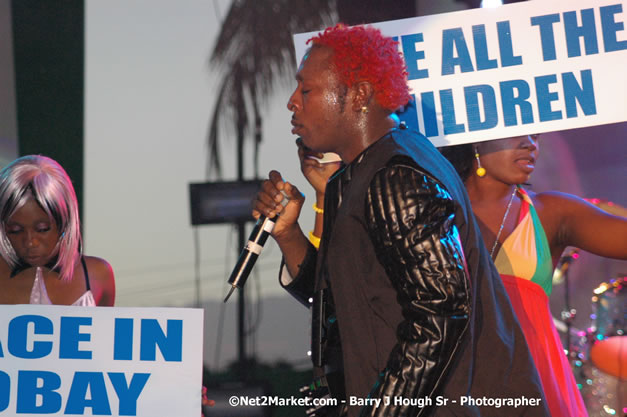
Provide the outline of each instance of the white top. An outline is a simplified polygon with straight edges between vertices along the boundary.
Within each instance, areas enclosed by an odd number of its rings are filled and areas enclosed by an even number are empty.
[[[29,304],[38,304],[53,305],[48,295],[42,271],[40,267],[36,267],[36,275],[32,290],[31,292]],[[72,306],[96,306],[96,304],[91,290],[87,290],[84,294],[73,303]]]

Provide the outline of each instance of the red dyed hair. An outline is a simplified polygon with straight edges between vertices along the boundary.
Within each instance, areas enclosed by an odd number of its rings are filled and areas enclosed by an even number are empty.
[[[340,80],[349,87],[360,81],[368,81],[373,85],[376,100],[383,108],[393,111],[406,104],[411,99],[407,82],[407,73],[404,60],[398,49],[398,42],[388,37],[384,37],[377,28],[366,26],[359,26],[349,27],[340,23],[332,27],[327,28],[324,32],[308,40],[314,45],[327,46],[334,51],[333,62],[339,74]]]

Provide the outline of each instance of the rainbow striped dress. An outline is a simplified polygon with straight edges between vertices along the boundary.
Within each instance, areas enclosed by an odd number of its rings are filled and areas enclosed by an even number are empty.
[[[524,334],[540,376],[546,398],[552,417],[579,417],[588,415],[558,334],[555,328],[549,306],[549,298],[552,288],[553,265],[547,238],[531,199],[523,189],[518,186],[518,194],[522,200],[521,210],[516,228],[505,240],[495,259],[495,264],[500,274]]]

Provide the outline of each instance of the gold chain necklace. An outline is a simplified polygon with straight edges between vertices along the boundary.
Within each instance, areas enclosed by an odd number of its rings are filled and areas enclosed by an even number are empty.
[[[515,186],[506,209],[504,216],[498,231],[496,237],[495,241],[490,252],[490,257],[494,260],[493,256],[501,234],[511,207],[517,190],[517,187]]]

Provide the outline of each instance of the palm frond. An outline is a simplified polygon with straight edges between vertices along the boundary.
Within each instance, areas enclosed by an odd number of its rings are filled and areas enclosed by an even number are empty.
[[[278,80],[293,76],[296,68],[292,34],[320,29],[332,23],[335,9],[335,0],[278,0],[270,1],[248,0],[235,0],[222,24],[221,30],[212,52],[209,62],[212,67],[221,71],[222,87],[216,98],[216,105],[208,132],[209,166],[206,173],[215,172],[219,179],[222,175],[218,145],[214,143],[220,140],[218,126],[223,119],[235,118],[233,127],[237,137],[238,147],[243,146],[245,133],[253,130],[255,134],[255,147],[253,156],[255,160],[255,176],[257,172],[257,153],[261,135],[261,117],[260,106],[271,94]],[[248,111],[253,111],[253,119],[248,117]],[[254,120],[255,128],[250,125]]]

